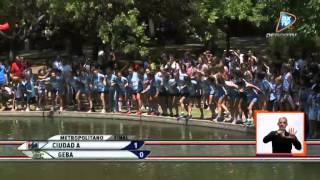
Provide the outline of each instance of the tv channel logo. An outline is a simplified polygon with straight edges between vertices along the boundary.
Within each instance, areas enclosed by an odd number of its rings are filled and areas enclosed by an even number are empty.
[[[284,12],[280,12],[280,15],[276,29],[277,34],[279,32],[285,31],[284,30],[289,28],[290,27],[295,23],[297,18],[296,17],[296,16],[290,13],[286,12],[282,11]]]

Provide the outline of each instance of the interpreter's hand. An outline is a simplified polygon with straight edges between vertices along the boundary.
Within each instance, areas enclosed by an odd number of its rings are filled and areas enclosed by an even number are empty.
[[[295,128],[290,128],[289,130],[289,134],[288,138],[295,139],[296,137],[297,130],[293,129]]]

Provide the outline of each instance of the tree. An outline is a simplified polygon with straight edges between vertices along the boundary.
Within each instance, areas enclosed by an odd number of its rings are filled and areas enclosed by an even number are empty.
[[[188,21],[192,15],[193,8],[191,5],[192,0],[151,0],[146,3],[146,1],[140,1],[135,2],[137,8],[141,13],[139,20],[146,22],[150,27],[150,23],[154,24],[154,28],[149,30],[154,31],[155,34],[149,33],[159,44],[164,44],[166,40],[172,40],[176,43],[185,43],[186,39],[188,39],[189,32],[190,28]]]
[[[137,52],[141,55],[146,55],[148,52],[147,45],[149,40],[145,33],[145,28],[144,24],[138,21],[139,12],[135,7],[134,0],[123,0],[119,1],[115,0],[21,0],[23,1],[14,0],[1,3],[0,11],[7,16],[3,17],[13,24],[19,24],[15,31],[23,32],[26,37],[37,28],[41,29],[40,34],[46,35],[47,40],[54,36],[60,35],[61,41],[65,38],[70,38],[74,46],[78,46],[78,51],[81,51],[82,40],[87,39],[91,42],[94,48],[93,54],[95,55],[100,47],[104,46],[108,49],[125,53]],[[39,18],[43,23],[39,24]],[[2,33],[5,37],[7,34]]]
[[[294,24],[294,28],[289,29],[288,31],[300,33],[298,34],[306,37],[310,37],[319,36],[320,32],[320,24],[318,23],[320,20],[320,1],[318,0],[295,1],[285,0],[281,1],[273,0],[259,0],[256,4],[263,8],[259,9],[258,13],[265,17],[266,22],[273,22],[277,21],[279,17],[279,13],[282,11],[286,11],[293,14],[297,16],[297,22]]]
[[[260,13],[265,8],[266,4],[260,3],[255,2],[251,0],[227,0],[223,1],[217,0],[194,0],[193,5],[195,12],[198,18],[200,18],[201,23],[206,25],[207,27],[205,31],[196,29],[194,32],[199,36],[202,40],[209,41],[214,37],[214,33],[216,33],[217,28],[225,32],[226,36],[226,42],[227,46],[226,49],[229,50],[230,46],[230,25],[231,21],[241,21],[243,20],[251,22],[258,26],[263,22],[269,20]]]
[[[81,37],[91,39],[93,42],[95,55],[100,45],[106,46],[109,49],[116,51],[122,52],[126,54],[134,52],[138,52],[142,56],[148,53],[147,45],[149,40],[145,33],[145,27],[143,23],[138,22],[137,17],[139,15],[139,11],[135,8],[135,4],[134,0],[123,0],[119,1],[115,0],[68,0],[66,1],[56,0],[51,1],[41,0],[45,3],[50,3],[49,10],[50,22],[56,26],[63,28],[66,32],[67,27],[72,27],[74,32],[79,32]]]
[[[230,48],[230,38],[233,28],[231,25],[235,22],[249,22],[256,27],[262,29],[267,27],[274,31],[280,11],[284,10],[294,14],[299,18],[292,28],[286,31],[297,32],[304,36],[309,37],[319,36],[320,26],[319,22],[320,18],[320,0],[295,1],[289,0],[208,0],[152,0],[148,1],[128,0],[1,0],[0,7],[1,21],[8,21],[12,28],[4,32],[0,32],[0,36],[9,41],[11,45],[11,50],[16,48],[22,42],[39,39],[49,42],[60,40],[70,39],[72,45],[73,53],[81,54],[83,43],[90,43],[93,48],[93,56],[96,60],[97,51],[102,48],[120,52],[126,54],[146,55],[148,52],[148,47],[150,40],[146,32],[147,24],[155,27],[156,32],[154,38],[155,42],[161,44],[165,43],[167,39],[173,40],[177,43],[183,43],[189,40],[197,40],[209,46],[213,41],[217,35],[218,30],[223,31],[226,35],[227,49]]]
[[[44,14],[41,9],[36,6],[36,0],[10,0],[12,1],[7,0],[3,0],[0,4],[0,14],[2,14],[1,21],[5,21],[10,23],[11,28],[4,32],[0,31],[0,35],[9,42],[10,59],[14,58],[15,51],[22,42],[27,42],[30,37],[32,32],[38,31],[39,23],[44,19]]]

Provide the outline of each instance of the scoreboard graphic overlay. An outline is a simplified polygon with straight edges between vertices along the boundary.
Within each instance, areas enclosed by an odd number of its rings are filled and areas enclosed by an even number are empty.
[[[304,114],[300,112],[281,112],[277,113],[263,112],[257,112],[255,116],[256,136],[256,140],[198,141],[181,141],[147,140],[136,140],[135,136],[117,135],[56,135],[46,140],[1,141],[0,142],[0,161],[101,161],[192,161],[237,162],[320,162],[320,141],[316,140],[305,140],[304,127]],[[286,143],[289,143],[289,153],[274,153],[273,149],[279,138]],[[276,139],[265,142],[265,137],[271,137],[270,134],[277,138]]]
[[[162,152],[160,148],[173,147],[196,148],[205,148],[212,147],[209,149],[237,146],[255,146],[257,141],[158,141],[124,140],[116,140],[120,136],[107,135],[57,135],[45,141],[40,140],[30,141],[0,141],[0,146],[11,146],[17,149],[18,155],[14,156],[3,156],[0,150],[0,160],[5,161],[13,160],[20,161],[20,160],[31,161],[45,160],[50,161],[54,160],[63,161],[77,161],[81,160],[88,161],[96,161],[100,160],[104,161],[211,161],[226,162],[231,161],[248,162],[285,161],[303,161],[320,162],[320,152],[317,151],[311,155],[307,154],[303,156],[286,155],[270,156],[261,156],[253,153],[246,155],[224,155],[226,154],[208,156],[201,153],[197,154],[185,154],[179,155],[179,153],[173,155],[166,151]],[[306,141],[306,146],[320,147],[320,141]],[[158,147],[162,153],[153,153],[153,149],[157,149]],[[70,140],[63,138],[66,137],[71,137]],[[127,139],[126,135],[121,137]]]

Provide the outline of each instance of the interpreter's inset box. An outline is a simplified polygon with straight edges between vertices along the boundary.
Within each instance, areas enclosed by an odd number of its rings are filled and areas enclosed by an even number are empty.
[[[256,112],[256,155],[282,155],[303,156],[306,154],[306,150],[304,130],[304,113],[300,112]]]

